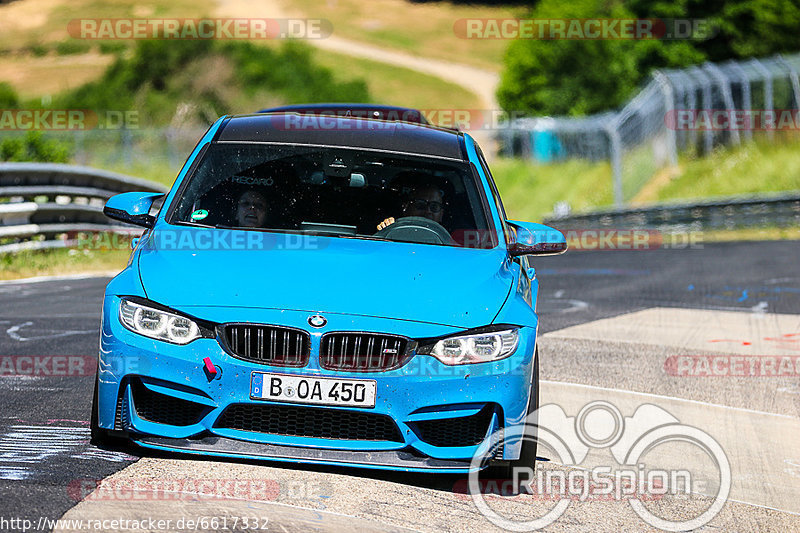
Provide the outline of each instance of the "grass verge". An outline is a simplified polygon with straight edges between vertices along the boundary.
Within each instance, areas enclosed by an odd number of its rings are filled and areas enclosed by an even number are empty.
[[[55,250],[27,251],[14,254],[0,254],[0,280],[9,280],[40,276],[98,272],[121,271],[126,265],[130,252],[126,250],[98,251],[71,249],[59,249]]]
[[[331,68],[337,81],[344,81],[348,79],[360,78],[366,81],[370,97],[373,103],[402,106],[421,109],[439,108],[446,109],[469,109],[480,108],[480,101],[477,96],[459,85],[445,81],[440,78],[411,70],[365,59],[357,58],[320,49],[316,49],[314,58],[321,64]]]
[[[207,15],[213,11],[214,2],[206,0],[173,0],[169,2],[162,0],[138,0],[134,2],[127,0],[23,0],[0,5],[0,50],[18,50],[24,48],[41,47],[46,44],[66,42],[73,39],[68,30],[69,22],[84,19],[100,19],[185,17],[189,13],[197,17]],[[96,43],[88,41],[92,46]]]
[[[767,227],[763,228],[752,228],[728,230],[723,230],[705,231],[702,235],[703,242],[711,243],[716,242],[747,241],[764,241],[787,240],[800,240],[800,227]]]
[[[760,138],[733,148],[716,150],[707,157],[695,159],[684,159],[680,164],[682,171],[657,190],[657,201],[696,199],[723,196],[778,192],[800,189],[800,136],[790,136],[778,135],[771,141],[766,138]]]
[[[322,2],[315,0],[281,0],[287,12],[299,11],[309,17],[327,19],[332,23],[334,30],[333,35],[372,44],[384,48],[406,51],[411,54],[472,65],[494,71],[500,71],[508,39],[470,39],[457,35],[454,26],[459,19],[516,18],[524,16],[529,10],[523,6],[493,6],[467,5],[445,2],[410,2],[406,0],[374,0],[367,2],[356,0],[341,0]]]
[[[543,165],[536,165],[526,160],[497,158],[490,166],[508,215],[511,219],[527,221],[539,221],[552,212],[556,202],[568,202],[574,211],[586,210],[600,206],[612,205],[611,170],[609,163],[595,163],[579,160],[573,160],[562,163]]]
[[[771,193],[800,190],[800,136],[780,135],[771,140],[763,137],[730,149],[720,149],[703,158],[682,157],[679,170],[656,174],[647,185],[646,203],[700,200],[718,197]],[[556,202],[568,202],[574,212],[612,206],[613,201],[611,168],[607,162],[595,163],[577,160],[542,165],[526,160],[500,158],[492,164],[493,173],[510,216],[525,220],[540,220],[551,213]]]

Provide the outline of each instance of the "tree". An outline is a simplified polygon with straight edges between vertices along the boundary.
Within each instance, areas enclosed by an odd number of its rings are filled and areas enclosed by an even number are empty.
[[[529,39],[512,41],[507,50],[497,99],[506,111],[534,115],[581,115],[614,109],[625,103],[657,68],[678,68],[704,62],[766,55],[790,51],[798,47],[796,34],[800,21],[800,5],[790,0],[609,0],[579,0],[565,4],[557,0],[543,0],[529,13],[532,19],[661,19],[670,27],[670,21],[676,19],[702,22],[714,32],[709,36],[680,40],[641,39],[545,40]]]

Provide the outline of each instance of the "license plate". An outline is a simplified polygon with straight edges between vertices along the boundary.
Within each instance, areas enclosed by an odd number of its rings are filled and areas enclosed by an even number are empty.
[[[253,399],[278,401],[282,402],[336,406],[365,407],[371,408],[375,406],[376,390],[376,382],[372,380],[360,380],[333,378],[322,378],[259,372],[253,372],[251,376],[250,397]]]

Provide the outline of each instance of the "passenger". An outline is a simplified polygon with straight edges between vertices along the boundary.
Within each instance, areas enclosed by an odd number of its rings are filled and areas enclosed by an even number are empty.
[[[267,215],[267,203],[265,195],[261,192],[254,189],[250,189],[241,193],[237,200],[235,220],[237,225],[241,227],[257,228],[261,228],[265,226]]]

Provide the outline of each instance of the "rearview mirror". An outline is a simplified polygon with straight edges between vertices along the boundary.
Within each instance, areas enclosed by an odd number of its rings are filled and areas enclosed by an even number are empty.
[[[139,192],[129,192],[115,195],[108,200],[102,212],[110,218],[124,222],[147,228],[152,228],[155,222],[155,218],[149,212],[154,202],[165,195],[161,193]]]
[[[557,255],[563,253],[567,250],[567,245],[565,237],[560,231],[545,225],[535,223],[512,221],[507,221],[511,231],[512,242],[508,246],[509,253],[513,256],[528,255]]]

